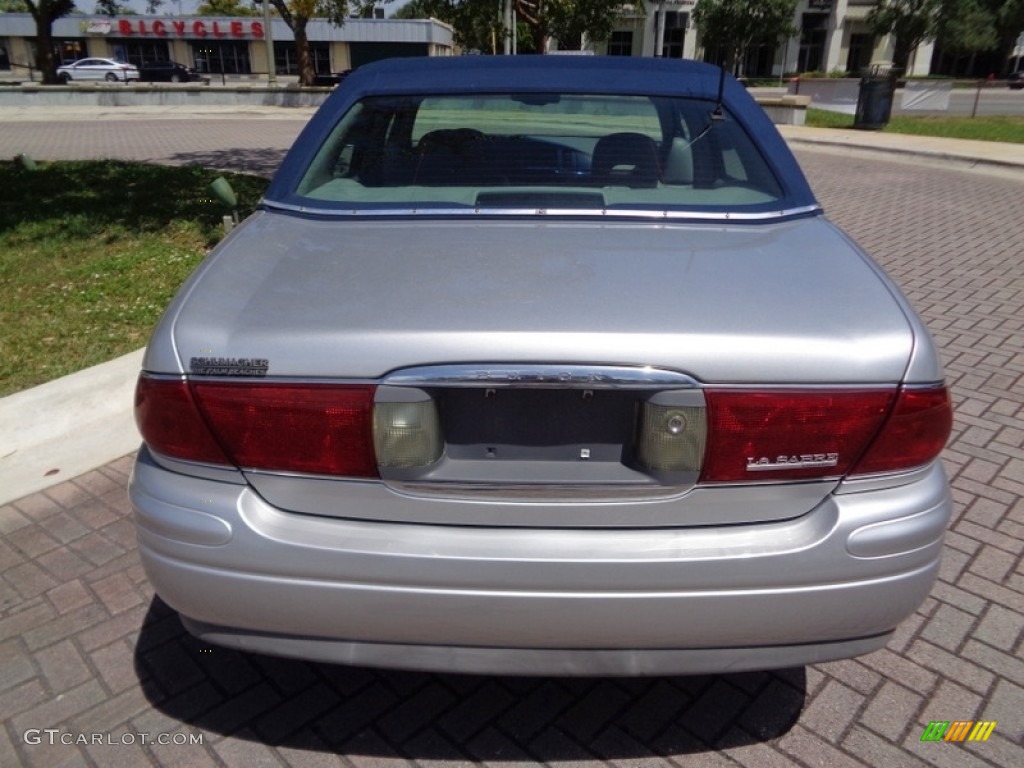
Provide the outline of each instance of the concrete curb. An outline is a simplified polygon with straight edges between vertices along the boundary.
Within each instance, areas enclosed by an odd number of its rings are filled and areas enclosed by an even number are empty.
[[[70,479],[103,465],[138,448],[140,440],[133,418],[132,406],[134,387],[142,361],[143,349],[119,358],[0,399],[0,505],[4,504]]]
[[[778,125],[778,129],[790,146],[839,150],[887,156],[898,155],[904,160],[915,159],[919,161],[952,163],[973,168],[1024,173],[1024,145],[995,142],[880,133],[855,130],[825,129],[802,126]]]
[[[122,84],[114,85],[83,83],[77,83],[64,86],[25,85],[18,87],[0,87],[0,108],[19,107],[37,108],[56,107],[88,107],[95,108],[199,106],[292,108],[297,107],[318,107],[331,93],[332,87],[300,88],[294,85],[281,86],[249,85],[211,89],[209,85],[191,84],[170,87],[152,84]]]
[[[308,120],[316,111],[316,107],[288,107],[249,105],[201,105],[125,106],[0,106],[0,123],[12,123],[61,121],[70,122],[82,120],[104,120],[121,122],[143,120],[255,120],[272,120],[293,121],[297,119]]]

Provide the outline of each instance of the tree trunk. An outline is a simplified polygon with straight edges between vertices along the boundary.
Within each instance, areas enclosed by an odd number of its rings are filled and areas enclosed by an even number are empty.
[[[52,21],[41,17],[36,17],[37,34],[36,39],[37,45],[35,63],[41,74],[43,85],[49,85],[59,84],[56,73],[57,64],[53,49],[52,26]]]
[[[312,86],[315,78],[315,73],[311,56],[306,28],[308,19],[300,17],[295,17],[295,23],[293,28],[297,58],[297,65],[299,76],[299,85],[304,86]]]
[[[544,54],[547,52],[547,37],[546,28],[539,24],[537,25],[531,26],[531,34],[534,46],[535,53]]]

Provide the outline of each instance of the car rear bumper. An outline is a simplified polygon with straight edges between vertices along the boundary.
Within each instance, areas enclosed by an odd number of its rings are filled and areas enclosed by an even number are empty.
[[[866,653],[883,645],[895,626],[917,608],[934,582],[951,505],[944,473],[938,464],[899,488],[830,495],[813,511],[796,519],[760,524],[682,529],[541,529],[402,524],[295,515],[269,506],[248,487],[180,475],[159,467],[145,449],[141,450],[130,487],[143,563],[158,595],[183,615],[187,629],[207,641],[249,650],[333,662],[461,672],[516,674],[677,674],[791,666]]]
[[[645,676],[722,673],[785,668],[858,656],[882,648],[892,633],[843,642],[788,646],[744,647],[717,649],[630,649],[608,650],[494,648],[485,647],[419,645],[355,642],[263,634],[232,629],[196,621],[182,617],[186,629],[194,636],[209,643],[246,651],[329,663],[432,672],[496,675],[565,676]]]

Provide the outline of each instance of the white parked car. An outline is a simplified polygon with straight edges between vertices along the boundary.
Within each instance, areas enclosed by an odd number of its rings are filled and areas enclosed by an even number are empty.
[[[125,82],[140,79],[139,70],[133,65],[105,58],[84,58],[57,68],[57,76],[64,84],[74,81],[90,81]]]

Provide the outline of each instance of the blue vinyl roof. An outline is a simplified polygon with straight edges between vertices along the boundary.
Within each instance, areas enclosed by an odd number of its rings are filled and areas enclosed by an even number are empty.
[[[793,209],[817,205],[816,199],[790,150],[769,118],[740,82],[714,65],[690,60],[632,57],[534,55],[526,56],[472,56],[393,58],[362,66],[348,76],[311,119],[284,160],[267,193],[267,200],[288,200],[301,173],[334,126],[353,104],[368,96],[467,93],[545,93],[616,94],[688,97],[716,101],[721,87],[723,104],[732,117],[756,140],[785,192],[784,208]]]
[[[354,72],[345,83],[346,90],[368,93],[425,93],[478,91],[507,92],[558,91],[562,92],[685,95],[701,97],[717,97],[720,68],[695,61],[632,57],[533,55],[527,56],[474,56],[389,59],[362,67]],[[746,92],[731,76],[727,81],[727,88],[735,92]]]

